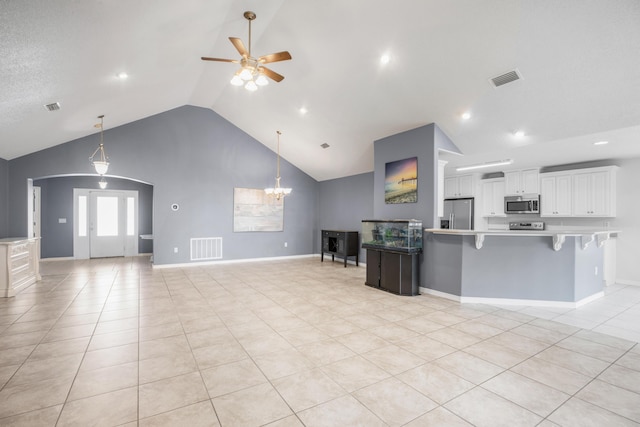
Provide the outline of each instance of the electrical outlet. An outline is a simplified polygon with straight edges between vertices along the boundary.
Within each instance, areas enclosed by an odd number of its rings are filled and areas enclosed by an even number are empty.
[[[178,247],[174,247],[174,253],[178,253]]]
[[[284,246],[285,248],[288,247],[288,243],[286,242],[284,242]]]

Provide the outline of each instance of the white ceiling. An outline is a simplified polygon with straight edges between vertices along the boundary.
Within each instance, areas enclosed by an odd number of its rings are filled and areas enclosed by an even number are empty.
[[[0,157],[8,160],[96,132],[97,115],[105,114],[105,130],[186,104],[211,108],[268,147],[275,149],[277,129],[282,130],[281,155],[319,181],[373,171],[373,141],[435,121],[462,151],[464,156],[442,155],[449,163],[446,168],[508,158],[515,159],[511,169],[614,158],[640,157],[640,2],[636,0],[521,0],[404,0],[399,2],[354,0],[32,0],[0,1]],[[237,67],[233,64],[200,61],[201,56],[235,58],[239,56],[227,37],[236,36],[248,44],[248,23],[242,16],[246,9],[258,14],[252,25],[252,54],[256,56],[288,49],[294,59],[269,65],[286,79],[251,93],[228,83]],[[488,79],[517,68],[524,79],[494,89]],[[42,105],[60,101],[61,110],[49,113]],[[378,60],[383,53],[390,54],[391,62],[383,67]],[[521,128],[527,135],[519,140],[511,134]],[[115,76],[123,70],[131,76],[122,82]],[[459,117],[467,110],[473,115],[467,122]],[[598,140],[609,140],[606,146],[592,146]],[[300,106],[309,110],[305,116],[299,113]]]

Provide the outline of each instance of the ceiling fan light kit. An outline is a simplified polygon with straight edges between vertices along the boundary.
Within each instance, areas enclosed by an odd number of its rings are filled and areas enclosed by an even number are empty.
[[[256,14],[250,11],[246,11],[243,16],[249,21],[249,27],[248,50],[240,38],[232,37],[228,38],[242,57],[238,60],[220,58],[201,57],[201,59],[206,61],[229,62],[241,65],[239,70],[237,70],[230,82],[233,86],[243,86],[249,91],[256,91],[259,86],[264,86],[269,83],[268,78],[278,82],[282,81],[285,77],[264,66],[264,64],[292,59],[291,55],[286,51],[266,55],[255,58],[251,55],[251,22],[256,18]]]

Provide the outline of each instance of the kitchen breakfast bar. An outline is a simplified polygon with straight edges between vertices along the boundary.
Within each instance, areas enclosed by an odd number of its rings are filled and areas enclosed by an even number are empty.
[[[594,230],[486,231],[435,229],[424,229],[423,258],[426,275],[421,292],[452,298],[464,302],[540,305],[566,307],[575,307],[589,302],[603,295],[604,285],[604,243],[619,232],[612,230]]]

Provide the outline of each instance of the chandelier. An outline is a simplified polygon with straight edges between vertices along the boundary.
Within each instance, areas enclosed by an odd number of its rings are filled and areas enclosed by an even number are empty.
[[[103,140],[103,122],[104,114],[97,117],[102,121],[94,126],[100,129],[100,143],[98,147],[89,159],[95,169],[97,174],[102,175],[106,174],[109,166],[108,158],[105,153],[104,149]],[[96,160],[96,156],[99,152],[99,156]]]
[[[277,200],[279,200],[283,198],[287,195],[291,193],[292,189],[290,188],[284,188],[280,186],[280,155],[279,155],[280,137],[281,133],[278,129],[277,134],[277,165],[276,182],[275,187],[271,188],[267,188],[264,190],[266,194],[272,196]]]

